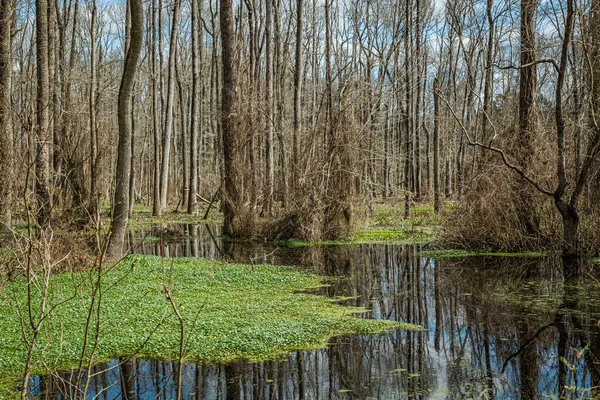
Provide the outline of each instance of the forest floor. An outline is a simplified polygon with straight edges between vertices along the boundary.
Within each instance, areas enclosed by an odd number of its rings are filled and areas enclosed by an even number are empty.
[[[317,242],[312,243],[294,239],[285,240],[279,243],[293,247],[315,245],[359,244],[372,243],[401,244],[426,244],[435,242],[438,238],[442,220],[440,216],[434,213],[432,204],[426,203],[417,204],[412,206],[409,218],[404,218],[404,204],[375,203],[370,213],[363,207],[357,207],[356,225],[353,237],[349,239]],[[129,221],[129,229],[136,230],[159,224],[222,224],[222,214],[213,207],[205,220],[204,217],[205,209],[201,209],[197,215],[192,215],[179,211],[170,211],[159,217],[153,216],[151,207],[140,205],[136,205]],[[263,241],[261,237],[254,238]]]

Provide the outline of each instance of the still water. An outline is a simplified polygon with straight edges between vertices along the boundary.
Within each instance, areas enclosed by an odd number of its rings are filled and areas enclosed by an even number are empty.
[[[421,325],[426,330],[418,332],[393,331],[376,335],[355,335],[333,338],[327,348],[293,353],[280,359],[259,363],[241,361],[225,365],[183,364],[182,399],[420,399],[471,398],[480,399],[589,398],[599,394],[592,389],[600,384],[600,295],[597,268],[590,264],[575,264],[552,258],[471,257],[433,260],[418,255],[419,247],[377,244],[288,248],[262,244],[225,241],[220,239],[221,229],[218,225],[177,225],[156,227],[146,232],[130,233],[129,242],[133,252],[178,257],[223,258],[239,262],[295,265],[325,275],[338,277],[331,286],[319,290],[323,295],[347,299],[344,304],[366,307],[372,311],[363,317],[391,319]],[[174,399],[177,392],[177,362],[169,360],[123,359],[94,366],[88,392],[90,399]],[[83,384],[77,371],[64,371],[51,376],[35,377],[30,384],[38,398],[67,399]],[[169,240],[148,240],[162,235]]]

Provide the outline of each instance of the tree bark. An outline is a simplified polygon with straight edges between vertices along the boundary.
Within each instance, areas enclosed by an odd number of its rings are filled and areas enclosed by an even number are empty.
[[[11,211],[13,176],[13,155],[14,151],[12,137],[12,118],[10,106],[11,86],[12,53],[11,48],[11,32],[13,9],[13,0],[0,0],[0,172],[0,215],[0,233],[11,231]]]
[[[440,145],[439,137],[440,129],[440,98],[439,100],[440,92],[440,87],[439,80],[436,76],[434,80],[434,121],[433,144],[433,174],[434,196],[434,211],[437,215],[440,211],[441,206],[440,183],[440,163],[439,159]]]
[[[97,1],[93,0],[91,14],[90,41],[90,58],[90,75],[89,108],[90,140],[90,193],[88,205],[88,213],[93,216],[96,215],[97,201],[98,198],[96,161],[98,156],[98,147],[97,112],[96,102],[97,84],[96,45],[97,17]]]
[[[265,5],[266,9],[265,14],[265,20],[266,60],[265,73],[266,77],[265,108],[265,126],[266,130],[265,145],[266,155],[265,153],[266,162],[265,179],[264,196],[262,214],[266,216],[272,216],[273,200],[274,174],[274,143],[273,120],[273,70],[272,41],[272,0],[266,0]]]
[[[156,25],[157,13],[161,13],[161,8],[157,6],[157,0],[152,0],[152,12],[151,33],[152,37],[151,44],[151,49],[152,93],[152,105],[154,150],[153,189],[153,210],[152,214],[155,216],[162,216],[162,211],[160,205],[160,170],[161,148],[161,135],[162,129],[160,119],[160,115],[161,111],[159,95],[158,93],[160,85],[160,70],[161,66],[157,64],[157,47],[160,43],[160,36]]]
[[[489,118],[491,118],[492,85],[493,81],[493,65],[492,67],[494,48],[494,19],[492,13],[493,0],[487,0],[486,7],[486,14],[488,22],[488,36],[486,54],[486,59],[485,72],[483,108],[482,127],[482,142],[489,145],[493,139],[488,132],[489,128]]]
[[[536,102],[537,76],[537,66],[533,64],[536,60],[536,36],[535,32],[536,12],[538,0],[521,0],[521,40],[520,59],[521,65],[526,67],[520,68],[519,82],[520,86],[519,95],[519,131],[517,157],[524,171],[529,174],[535,150],[534,142],[538,126],[538,114]],[[539,218],[537,214],[533,189],[523,180],[517,186],[518,209],[519,217],[526,234],[536,236],[539,232]]]
[[[189,179],[188,214],[196,214],[198,211],[198,204],[196,196],[198,192],[198,139],[201,126],[201,59],[202,55],[201,51],[202,47],[201,38],[202,37],[201,12],[201,0],[191,0],[192,50],[192,91],[190,127],[190,163]]]
[[[168,199],[169,167],[170,163],[170,152],[173,127],[174,101],[174,88],[176,77],[175,65],[177,53],[177,45],[178,23],[180,4],[180,0],[175,0],[173,8],[173,14],[169,50],[168,69],[167,98],[164,127],[164,133],[162,145],[162,158],[160,180],[160,205],[161,213],[166,212]]]
[[[234,40],[232,6],[232,0],[220,0],[220,18],[222,65],[222,88],[221,111],[221,122],[223,142],[224,170],[224,197],[223,201],[224,233],[235,237],[234,219],[238,211],[239,199],[239,191],[236,174],[240,174],[236,167],[240,157],[239,134],[236,130],[236,92],[236,83],[234,67]]]
[[[110,231],[110,240],[107,255],[112,258],[119,258],[122,252],[129,211],[129,179],[131,164],[131,151],[130,147],[132,134],[131,119],[131,110],[132,104],[131,99],[136,73],[138,60],[141,52],[144,26],[142,0],[129,0],[131,16],[130,44],[125,59],[124,69],[120,86],[118,98],[118,114],[119,138],[117,151],[116,176],[116,185],[114,203],[113,219]]]
[[[50,159],[49,126],[49,71],[48,64],[49,60],[48,37],[48,0],[36,0],[36,37],[37,69],[37,121],[36,134],[37,138],[35,159],[37,211],[37,222],[40,227],[44,227],[49,223],[51,210],[49,190],[49,163]]]
[[[302,85],[302,68],[303,64],[302,55],[303,16],[303,6],[304,0],[297,0],[296,18],[295,59],[294,82],[294,104],[293,127],[292,149],[291,176],[291,187],[292,195],[295,199],[298,182],[299,156],[298,142],[302,127],[301,122],[301,107]]]

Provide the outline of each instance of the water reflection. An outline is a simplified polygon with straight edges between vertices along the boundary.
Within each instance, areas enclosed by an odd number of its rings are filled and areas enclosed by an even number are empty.
[[[131,234],[130,243],[141,253],[218,258],[224,257],[240,262],[292,264],[314,269],[318,273],[339,277],[331,286],[319,290],[327,296],[344,298],[344,303],[371,309],[369,317],[390,319],[422,325],[427,331],[417,332],[394,331],[373,336],[357,335],[334,338],[326,349],[296,352],[281,359],[262,363],[237,362],[226,365],[183,364],[181,393],[183,399],[288,399],[507,398],[589,398],[592,392],[584,390],[600,384],[600,295],[590,276],[596,276],[593,266],[552,259],[479,258],[434,260],[420,257],[416,246],[370,245],[288,248],[266,245],[222,241],[220,227],[182,225],[176,232],[163,227],[163,241],[140,241],[143,236],[160,236],[159,232]],[[165,360],[115,359],[108,363],[94,366],[89,380],[75,370],[33,379],[32,387],[39,397],[50,399],[72,398],[88,384],[87,397],[103,399],[171,399],[176,397],[177,362]]]

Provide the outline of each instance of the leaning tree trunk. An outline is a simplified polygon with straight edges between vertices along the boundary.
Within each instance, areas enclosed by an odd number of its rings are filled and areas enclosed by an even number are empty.
[[[10,109],[11,73],[11,24],[12,8],[13,4],[12,0],[0,0],[0,172],[0,214],[0,233],[10,231],[11,227],[12,176],[13,161],[12,136],[12,129]]]
[[[118,98],[118,116],[119,137],[117,153],[117,161],[115,173],[116,179],[113,219],[111,226],[111,232],[110,241],[107,253],[110,258],[117,258],[121,256],[129,212],[129,178],[131,171],[131,147],[132,128],[131,124],[132,92],[137,68],[137,64],[141,50],[144,29],[142,0],[129,0],[131,17],[130,44],[125,59],[125,63]]]

